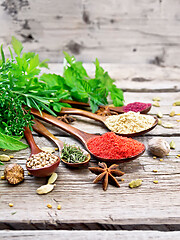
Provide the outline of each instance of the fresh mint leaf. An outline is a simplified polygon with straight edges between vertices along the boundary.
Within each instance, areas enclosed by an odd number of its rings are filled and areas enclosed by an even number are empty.
[[[29,146],[12,137],[4,134],[0,132],[0,148],[5,149],[14,150],[18,150],[16,151],[24,149],[28,147]]]
[[[3,49],[3,45],[1,45],[1,54],[2,62],[5,63],[5,57]]]
[[[18,55],[16,56],[20,56],[20,55],[23,49],[22,43],[13,36],[11,42],[12,45],[15,53]]]

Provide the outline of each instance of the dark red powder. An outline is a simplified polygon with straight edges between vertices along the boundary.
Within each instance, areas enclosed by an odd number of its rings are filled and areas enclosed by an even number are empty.
[[[137,155],[143,151],[145,147],[142,143],[135,140],[131,138],[123,137],[119,136],[112,132],[108,132],[104,134],[103,135],[91,138],[87,143],[88,149],[95,155],[102,158],[109,159],[120,159],[132,157]]]
[[[123,107],[123,111],[126,112],[127,112],[131,111],[136,112],[142,111],[151,106],[151,104],[149,103],[135,102],[131,103],[129,103],[129,104]]]

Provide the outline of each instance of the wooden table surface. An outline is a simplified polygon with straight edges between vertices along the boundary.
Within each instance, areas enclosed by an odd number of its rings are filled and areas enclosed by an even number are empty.
[[[114,232],[114,236],[127,236],[131,236],[132,232],[124,231],[124,234],[121,230],[146,230],[146,236],[150,238],[156,235],[160,238],[164,239],[164,233],[158,231],[180,231],[180,158],[176,158],[180,151],[180,121],[180,115],[172,117],[168,116],[172,109],[177,113],[180,113],[180,106],[171,106],[176,100],[180,99],[180,68],[164,68],[151,65],[140,65],[127,66],[115,64],[103,64],[104,68],[108,71],[111,76],[116,79],[117,86],[123,88],[126,104],[133,101],[152,102],[152,97],[161,97],[160,107],[152,107],[150,114],[156,114],[160,110],[163,114],[162,121],[172,123],[174,128],[164,128],[159,125],[152,131],[142,136],[135,138],[147,145],[148,140],[153,137],[162,137],[170,143],[172,139],[176,144],[176,149],[170,151],[170,154],[161,161],[154,159],[147,151],[139,158],[131,162],[120,164],[120,169],[125,172],[124,181],[119,180],[121,188],[119,188],[109,185],[107,191],[103,191],[101,183],[96,185],[92,183],[95,177],[87,168],[79,169],[72,169],[66,168],[62,162],[57,170],[58,177],[55,189],[50,193],[46,195],[36,195],[36,189],[47,182],[47,178],[36,178],[29,176],[25,168],[26,160],[30,153],[30,149],[14,152],[6,151],[5,154],[14,155],[14,159],[11,159],[11,163],[17,162],[22,165],[25,170],[25,181],[17,186],[11,186],[4,180],[0,180],[0,226],[2,237],[7,238],[7,234],[15,239],[13,232],[5,230],[85,230],[82,236],[86,236],[86,230],[96,230],[91,233],[91,236],[99,236],[99,230],[120,230]],[[76,116],[77,120],[72,125],[84,131],[91,133],[105,133],[106,129],[99,123],[84,117]],[[62,140],[68,143],[80,145],[78,141],[59,129],[49,124],[45,124],[52,133]],[[39,147],[56,147],[52,142],[33,132],[36,142]],[[129,182],[139,178],[143,180],[142,184],[139,188],[130,189],[128,186]],[[55,64],[51,64],[49,72],[53,72],[58,73],[63,65]],[[41,231],[28,231],[30,236],[41,236]],[[179,233],[169,232],[169,238],[178,239]],[[143,239],[143,233],[138,231],[134,231],[135,236],[139,239]],[[94,69],[90,63],[85,65],[91,75]],[[97,165],[97,161],[93,158],[89,165]],[[70,231],[61,231],[61,236],[65,236]],[[0,166],[0,174],[3,175],[4,166]],[[52,204],[52,210],[46,207],[47,204]],[[58,203],[62,206],[62,210],[57,210]],[[11,201],[14,205],[14,207],[7,206]],[[56,232],[53,231],[53,235],[56,240]],[[19,231],[19,236],[26,236]],[[76,234],[71,237],[77,240]],[[153,183],[154,180],[158,180],[158,184]],[[152,171],[157,169],[157,173]],[[5,153],[1,151],[0,154]]]

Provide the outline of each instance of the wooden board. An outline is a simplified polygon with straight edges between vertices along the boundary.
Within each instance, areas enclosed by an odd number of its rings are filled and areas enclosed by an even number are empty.
[[[37,51],[40,55],[41,59],[49,58],[51,62],[63,61],[63,50],[75,55],[81,60],[87,62],[94,61],[96,57],[102,62],[134,64],[143,64],[147,63],[160,66],[180,66],[180,53],[179,46],[180,38],[179,3],[177,0],[165,1],[150,0],[146,1],[130,0],[123,1],[113,0],[104,1],[100,0],[95,2],[91,0],[82,0],[71,1],[55,0],[47,1],[39,0],[29,1],[1,0],[0,9],[0,20],[1,26],[0,39],[0,43],[9,44],[11,40],[11,36],[14,35],[22,41],[26,50]]]
[[[25,171],[25,181],[21,184],[17,186],[9,186],[5,180],[0,180],[0,210],[1,214],[0,221],[0,229],[14,229],[18,230],[29,229],[39,230],[46,229],[85,230],[116,230],[159,230],[163,231],[180,230],[180,208],[179,204],[180,198],[180,168],[179,170],[180,158],[176,158],[180,151],[180,122],[176,121],[180,119],[178,115],[171,117],[168,115],[172,107],[176,113],[180,113],[180,106],[173,107],[172,103],[179,98],[179,80],[176,78],[177,89],[173,92],[166,90],[160,92],[156,91],[154,81],[149,81],[145,90],[139,84],[137,92],[133,87],[130,91],[125,92],[125,98],[127,102],[130,102],[138,100],[151,103],[154,96],[161,96],[160,108],[152,107],[150,114],[155,114],[159,111],[162,111],[164,115],[161,121],[167,121],[173,124],[174,128],[168,129],[158,125],[154,130],[136,139],[144,143],[147,148],[148,140],[152,137],[163,137],[169,144],[172,139],[176,144],[176,150],[171,150],[170,154],[161,161],[154,159],[147,150],[142,156],[132,162],[126,163],[120,165],[121,170],[125,172],[124,181],[118,178],[121,187],[119,188],[109,185],[108,190],[104,192],[101,184],[92,184],[95,177],[87,168],[83,169],[72,169],[66,168],[62,162],[57,170],[58,176],[55,189],[51,193],[41,196],[36,194],[36,189],[47,182],[47,179],[34,178]],[[72,125],[84,131],[91,133],[97,133],[101,134],[107,131],[101,124],[83,117],[78,116],[76,120]],[[46,123],[49,130],[59,138],[71,144],[80,144],[77,140],[72,138],[61,130]],[[26,160],[30,153],[29,149],[18,152],[4,152],[15,156],[11,163],[16,162],[22,165],[24,169]],[[34,133],[35,140],[39,147],[46,146],[56,147],[53,143],[38,134]],[[172,86],[171,73],[174,77],[174,70],[163,68],[162,73],[158,75],[162,83],[163,75],[168,72],[167,79],[163,79],[168,86]],[[139,178],[143,180],[142,186],[131,190],[128,186],[130,181]],[[142,67],[143,77],[147,78],[157,70],[157,68],[152,68],[146,73],[145,68]],[[124,70],[130,89],[132,76]],[[55,72],[59,71],[59,65],[52,65],[50,71]],[[97,161],[93,158],[89,165],[97,165]],[[119,70],[113,65],[111,74]],[[131,70],[136,74],[136,66],[130,66]],[[62,206],[62,210],[57,210],[58,203]],[[47,208],[46,204],[52,204],[52,209]],[[11,208],[7,205],[11,202],[15,205]],[[0,169],[0,175],[3,175],[3,166]],[[158,180],[158,184],[153,183],[154,180]],[[120,85],[120,80],[118,80],[116,85]],[[111,70],[111,63],[107,67]],[[114,74],[117,79],[119,75]],[[92,65],[88,65],[89,70]],[[157,169],[157,173],[152,171]]]
[[[45,240],[51,238],[55,240],[61,239],[62,240],[68,239],[77,240],[81,239],[82,240],[91,240],[92,238],[97,240],[101,240],[103,238],[104,240],[121,238],[126,238],[127,240],[131,240],[132,238],[135,240],[147,239],[172,240],[178,240],[179,238],[179,232],[170,232],[148,231],[72,231],[64,231],[66,230],[59,231],[55,230],[49,231],[30,231],[26,230],[28,231],[1,231],[1,239],[3,240],[7,239],[22,240],[26,239],[27,240],[33,240],[35,239],[39,240],[43,238]]]

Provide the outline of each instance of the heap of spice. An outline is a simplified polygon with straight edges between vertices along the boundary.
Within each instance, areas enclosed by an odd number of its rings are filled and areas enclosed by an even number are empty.
[[[125,113],[123,114],[110,116],[106,118],[105,123],[108,128],[112,131],[118,133],[124,134],[128,134],[140,132],[147,129],[151,128],[155,122],[155,118],[149,115],[142,114],[130,111],[130,112]]]
[[[139,112],[144,110],[150,107],[151,107],[151,103],[134,102],[133,103],[129,103],[129,104],[123,107],[123,111],[126,112],[132,111],[135,112]]]
[[[69,163],[80,163],[84,162],[87,158],[87,154],[85,154],[85,152],[79,147],[73,146],[75,145],[70,145],[64,144],[64,146],[61,153],[61,158],[65,161]]]
[[[27,167],[34,169],[39,168],[47,167],[53,164],[57,161],[58,161],[58,157],[55,155],[48,152],[41,152],[37,154],[32,154],[30,158],[27,159],[27,164],[26,162]]]
[[[104,134],[103,135],[91,138],[87,143],[88,149],[95,155],[102,158],[109,159],[120,159],[129,158],[137,155],[141,153],[145,148],[144,144],[133,139],[125,137],[119,136],[112,132],[108,132]]]

